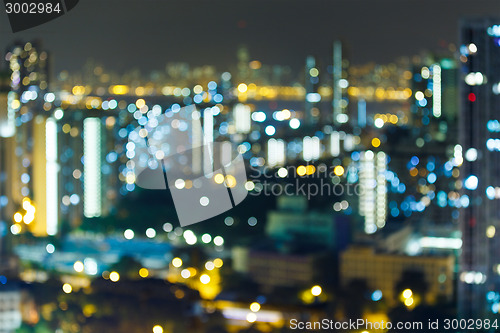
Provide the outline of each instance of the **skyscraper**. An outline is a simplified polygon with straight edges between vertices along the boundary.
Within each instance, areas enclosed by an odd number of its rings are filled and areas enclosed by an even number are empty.
[[[360,163],[360,183],[362,190],[359,200],[359,207],[360,215],[364,217],[364,231],[369,234],[372,234],[385,226],[387,214],[387,188],[385,175],[387,168],[387,157],[385,153],[381,151],[375,154],[373,151],[368,150],[361,154]]]
[[[8,48],[5,58],[8,64],[11,76],[10,88],[7,97],[7,116],[2,125],[1,137],[13,137],[4,141],[5,149],[5,168],[10,170],[8,183],[6,182],[5,192],[11,203],[10,209],[18,212],[10,211],[9,223],[14,220],[12,232],[16,234],[24,230],[29,230],[37,236],[44,236],[48,234],[55,234],[57,226],[57,212],[54,216],[54,208],[56,204],[53,194],[47,192],[47,181],[57,181],[57,171],[51,159],[49,166],[47,159],[46,132],[52,133],[55,127],[50,123],[46,124],[49,114],[49,108],[46,102],[46,95],[48,87],[48,54],[40,49],[38,43],[15,43]],[[49,136],[49,143],[53,145],[53,136]]]
[[[333,52],[332,81],[333,95],[332,99],[333,117],[333,123],[338,126],[348,122],[349,121],[348,108],[347,110],[348,104],[347,89],[349,85],[347,73],[348,71],[349,61],[346,59],[344,47],[341,41],[337,40],[333,44]]]
[[[11,136],[13,136],[15,129],[14,121],[12,113],[8,114],[8,93],[10,89],[9,85],[10,81],[9,72],[5,71],[0,71],[0,229],[6,230],[7,226],[6,220],[10,218],[9,214],[6,212],[11,212],[13,210],[11,202],[9,206],[9,201],[6,195],[9,184],[8,169],[11,164],[7,162],[5,157],[9,155],[7,151],[8,147],[12,145],[7,142],[12,140]],[[0,266],[4,266],[6,243],[6,233],[0,231]]]
[[[500,97],[499,93],[500,69],[500,19],[477,19],[462,22],[460,30],[461,44],[460,50],[461,72],[460,93],[461,97],[460,124],[460,136],[461,146],[455,147],[455,159],[457,166],[463,162],[460,172],[463,183],[463,194],[468,196],[470,204],[460,210],[460,219],[463,235],[463,245],[460,263],[459,288],[459,313],[464,318],[483,318],[489,313],[497,313],[499,305],[498,291],[500,286],[499,271],[499,240],[496,231],[500,226],[500,122]]]
[[[306,60],[305,77],[306,100],[305,109],[305,117],[307,125],[313,125],[317,123],[319,119],[320,113],[318,108],[318,104],[321,100],[321,96],[318,92],[319,80],[319,70],[317,69],[316,60],[314,56],[308,56]]]

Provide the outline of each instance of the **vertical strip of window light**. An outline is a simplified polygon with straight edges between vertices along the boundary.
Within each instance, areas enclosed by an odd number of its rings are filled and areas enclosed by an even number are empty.
[[[58,186],[58,170],[57,157],[58,151],[57,128],[57,124],[54,118],[47,119],[45,127],[46,131],[46,210],[46,229],[48,235],[52,236],[57,234],[58,226],[58,213],[59,209]]]
[[[441,116],[442,108],[442,104],[441,97],[442,99],[441,73],[441,69],[440,65],[436,64],[433,67],[433,114],[436,118]]]
[[[87,217],[97,217],[101,215],[101,203],[102,199],[101,194],[101,123],[99,118],[86,118],[84,121],[84,215]]]

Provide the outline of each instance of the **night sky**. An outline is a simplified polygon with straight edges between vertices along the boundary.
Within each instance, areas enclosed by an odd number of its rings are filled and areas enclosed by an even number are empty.
[[[53,64],[57,72],[63,69],[78,70],[88,58],[93,58],[110,68],[120,70],[136,67],[146,70],[163,69],[167,61],[184,61],[194,65],[213,64],[221,70],[227,70],[227,65],[236,63],[236,52],[239,45],[244,44],[248,46],[252,59],[260,60],[265,64],[281,64],[299,68],[307,55],[312,54],[326,60],[330,57],[332,40],[339,38],[348,43],[350,58],[354,64],[372,61],[383,63],[390,62],[399,56],[416,54],[425,49],[435,50],[449,42],[456,42],[458,22],[461,17],[487,16],[500,16],[500,0],[350,0],[235,0],[229,1],[196,0],[166,1],[152,0],[98,0],[80,0],[80,5],[61,18],[25,32],[15,34],[11,33],[5,12],[0,13],[0,48],[4,49],[7,44],[17,38],[25,40],[41,38],[46,49],[51,52],[54,58]]]

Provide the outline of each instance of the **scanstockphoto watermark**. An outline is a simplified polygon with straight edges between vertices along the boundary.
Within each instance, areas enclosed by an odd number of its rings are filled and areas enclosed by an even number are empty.
[[[251,171],[249,178],[251,184],[249,189],[253,189],[249,195],[257,196],[261,195],[268,196],[305,196],[308,200],[317,196],[361,196],[364,192],[364,187],[359,184],[349,183],[341,183],[338,175],[339,171],[335,172],[335,167],[332,167],[330,172],[326,166],[316,168],[312,165],[294,167],[293,166],[283,167],[278,169],[267,167],[255,168],[257,167],[250,167]]]
[[[344,196],[361,195],[363,186],[356,184],[334,184],[321,178],[318,183],[305,183],[300,181],[299,179],[295,179],[295,181],[290,183],[276,183],[268,181],[259,181],[254,183],[255,189],[249,194],[255,196],[261,195],[268,196],[280,196],[284,195],[289,196],[305,196],[308,200],[317,196]]]

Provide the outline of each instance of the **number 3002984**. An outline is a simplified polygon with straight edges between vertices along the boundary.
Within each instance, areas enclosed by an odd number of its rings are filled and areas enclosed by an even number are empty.
[[[45,3],[39,3],[25,2],[21,3],[17,2],[15,3],[6,3],[5,6],[7,14],[44,14],[61,13],[60,2],[53,3],[49,2]]]

